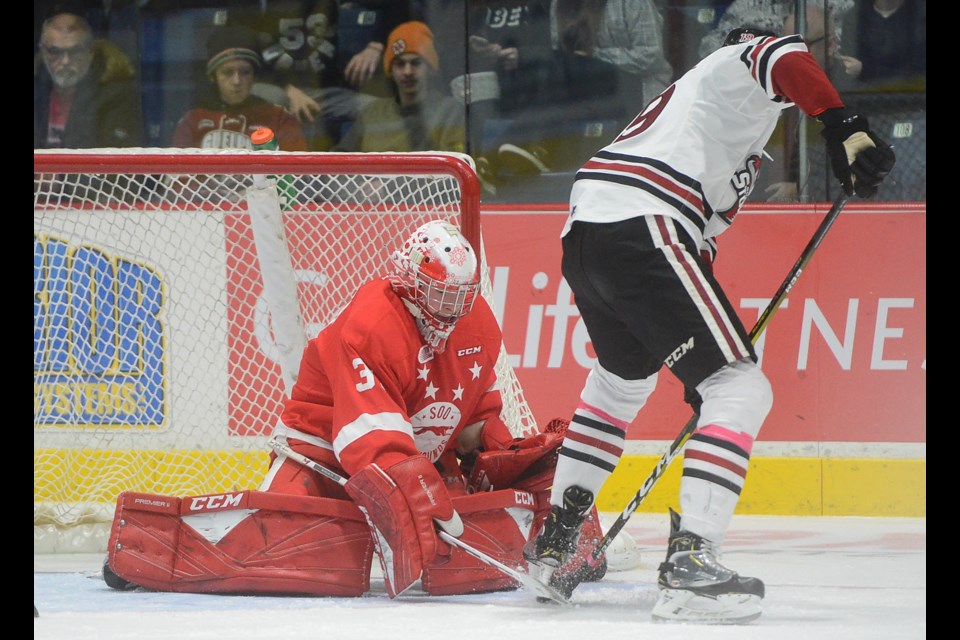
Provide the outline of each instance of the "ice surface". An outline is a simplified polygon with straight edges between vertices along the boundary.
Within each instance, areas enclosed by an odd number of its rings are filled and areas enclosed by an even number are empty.
[[[762,616],[751,624],[731,626],[653,623],[649,615],[657,597],[656,570],[664,555],[668,526],[666,515],[635,514],[625,528],[641,551],[640,565],[634,569],[609,573],[603,581],[579,586],[569,607],[539,602],[526,590],[464,596],[429,597],[414,588],[390,601],[378,576],[373,577],[370,593],[360,598],[229,596],[148,592],[117,592],[106,586],[99,574],[103,556],[35,556],[34,598],[41,615],[34,620],[34,638],[64,640],[267,640],[271,639],[362,640],[637,640],[908,640],[926,638],[926,518],[735,516],[723,548],[722,563],[744,575],[760,577],[767,584]]]

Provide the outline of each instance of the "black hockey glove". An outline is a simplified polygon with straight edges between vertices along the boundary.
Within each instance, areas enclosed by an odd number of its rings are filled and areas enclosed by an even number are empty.
[[[869,198],[876,194],[878,187],[894,166],[895,155],[891,147],[872,132],[865,117],[849,113],[845,108],[827,110],[818,117],[824,126],[822,134],[826,141],[826,145],[833,172],[839,181],[845,193],[849,196],[855,194],[863,198]]]

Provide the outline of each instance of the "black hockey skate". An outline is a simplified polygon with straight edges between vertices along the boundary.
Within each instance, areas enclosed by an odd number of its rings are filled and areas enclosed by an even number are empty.
[[[530,566],[530,574],[536,577],[542,582],[549,584],[554,572],[565,563],[576,551],[581,529],[587,513],[593,504],[593,493],[575,485],[564,490],[562,506],[553,506],[544,523],[544,528],[537,537],[526,544],[522,553]]]
[[[653,619],[659,621],[697,622],[715,624],[738,624],[752,621],[761,615],[760,602],[765,594],[764,583],[757,578],[742,577],[719,563],[714,550],[708,542],[694,533],[679,530],[680,515],[670,509],[671,529],[666,560],[659,567],[658,585],[661,591],[659,599],[652,612]]]

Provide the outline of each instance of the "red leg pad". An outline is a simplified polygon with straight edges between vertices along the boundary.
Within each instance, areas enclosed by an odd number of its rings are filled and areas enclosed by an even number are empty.
[[[547,493],[538,499],[536,494],[520,490],[507,489],[453,497],[453,503],[464,524],[464,532],[460,539],[504,564],[526,572],[526,563],[522,556],[522,549],[533,528],[534,523],[542,520],[549,507]],[[497,569],[475,558],[457,547],[453,547],[450,559],[444,563],[436,562],[424,567],[421,584],[424,591],[432,595],[450,595],[515,589],[519,586],[514,580]]]
[[[348,500],[248,491],[178,498],[125,491],[119,498],[108,545],[108,562],[111,570],[123,579],[151,590],[199,593],[251,593],[332,596],[358,596],[368,591],[373,545],[367,523],[358,508]]]

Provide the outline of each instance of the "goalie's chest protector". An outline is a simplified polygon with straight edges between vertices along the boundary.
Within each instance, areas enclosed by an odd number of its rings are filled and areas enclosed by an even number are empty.
[[[412,377],[414,382],[405,396],[413,434],[417,448],[433,462],[438,460],[456,434],[472,421],[492,384],[495,359],[499,352],[498,345],[475,330],[483,312],[477,307],[473,313],[460,321],[452,333],[444,351],[436,355],[427,348],[421,349]]]

